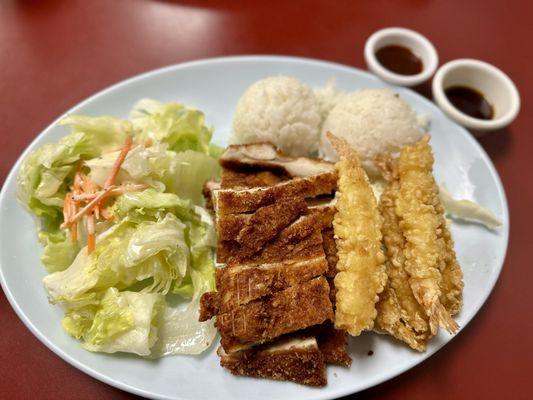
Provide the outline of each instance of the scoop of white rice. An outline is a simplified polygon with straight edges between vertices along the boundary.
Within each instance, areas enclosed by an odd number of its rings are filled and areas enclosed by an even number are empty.
[[[375,157],[382,153],[397,153],[405,144],[411,144],[419,140],[424,134],[419,118],[413,109],[397,94],[388,89],[367,89],[344,94],[332,109],[323,124],[320,147],[320,156],[330,160],[337,160],[338,157],[325,135],[329,131],[336,135],[345,139],[358,153],[364,167],[371,174],[377,174],[378,171],[374,163]]]
[[[277,145],[281,150],[290,155],[295,156],[309,155],[317,150],[320,135],[321,113],[318,100],[313,92],[309,87],[292,77],[276,76],[257,81],[247,89],[238,102],[233,122],[233,132],[230,141],[234,143],[246,143],[268,141]]]

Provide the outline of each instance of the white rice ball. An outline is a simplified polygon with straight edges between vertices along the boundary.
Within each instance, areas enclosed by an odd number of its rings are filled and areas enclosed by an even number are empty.
[[[238,102],[233,122],[232,143],[248,143],[266,141],[272,142],[284,152],[293,156],[309,155],[317,151],[320,134],[321,114],[319,103],[311,88],[292,77],[278,76],[263,79],[256,82],[247,89]]]
[[[367,89],[344,94],[333,108],[324,122],[322,129],[320,148],[321,157],[334,161],[339,158],[325,135],[329,131],[335,135],[344,138],[358,153],[364,167],[369,174],[376,175],[378,171],[374,163],[375,157],[382,153],[396,153],[405,145],[417,142],[424,135],[424,130],[416,113],[399,95],[388,89]]]

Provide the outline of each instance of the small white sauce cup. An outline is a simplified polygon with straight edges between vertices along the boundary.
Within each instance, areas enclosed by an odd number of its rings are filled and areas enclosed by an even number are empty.
[[[417,32],[409,29],[397,27],[390,27],[378,31],[372,34],[368,39],[365,45],[364,54],[366,63],[370,71],[372,72],[383,80],[396,85],[405,86],[415,86],[423,83],[431,78],[435,71],[438,65],[438,55],[432,43],[425,37]],[[423,65],[421,73],[413,75],[402,75],[389,70],[378,61],[376,57],[376,53],[379,49],[391,45],[396,45],[405,47],[411,50],[415,55],[421,59]]]
[[[499,69],[492,65],[485,62],[473,59],[458,59],[445,64],[436,72],[432,85],[432,91],[434,100],[445,113],[456,122],[467,128],[479,131],[484,131],[500,129],[511,123],[516,117],[520,108],[520,98],[517,88],[509,77]],[[464,86],[479,91],[493,108],[494,114],[493,118],[489,120],[478,119],[470,116],[460,111],[450,102],[445,93],[446,89],[454,86]]]

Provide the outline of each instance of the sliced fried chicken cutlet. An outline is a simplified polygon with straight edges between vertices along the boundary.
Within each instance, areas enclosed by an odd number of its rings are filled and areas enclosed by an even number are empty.
[[[201,300],[200,318],[204,321],[216,315],[216,325],[221,335],[221,347],[218,352],[223,366],[235,374],[293,381],[299,383],[318,386],[326,385],[325,362],[347,365],[352,361],[346,352],[347,342],[345,332],[336,330],[332,323],[334,316],[329,278],[334,278],[336,258],[332,230],[332,222],[335,209],[331,196],[336,188],[337,175],[332,163],[306,158],[289,158],[280,153],[270,143],[253,144],[229,146],[220,159],[223,171],[221,184],[211,183],[204,185],[204,195],[215,211],[218,237],[217,261],[226,264],[216,272],[217,293],[205,293]]]

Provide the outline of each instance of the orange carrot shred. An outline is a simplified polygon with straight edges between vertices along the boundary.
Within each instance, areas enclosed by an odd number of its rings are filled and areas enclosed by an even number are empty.
[[[99,205],[100,201],[109,196],[112,192],[113,187],[111,187],[102,191],[84,207],[74,215],[70,218],[65,220],[61,226],[61,228],[65,228],[71,225],[84,215],[85,215],[93,211],[94,208]]]
[[[95,218],[94,214],[91,213],[87,218],[87,227],[88,235],[87,244],[88,254],[90,254],[94,251],[96,243],[95,230]]]
[[[105,189],[113,185],[115,180],[126,157],[132,146],[132,136],[127,134],[126,140],[122,149],[114,164],[110,174],[106,181],[105,180],[104,189]]]

